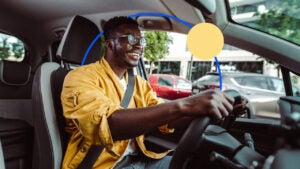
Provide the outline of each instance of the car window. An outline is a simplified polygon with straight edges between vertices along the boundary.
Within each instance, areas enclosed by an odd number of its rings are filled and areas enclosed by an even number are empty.
[[[299,0],[285,1],[274,0],[270,1],[264,0],[253,1],[247,0],[228,0],[229,2],[231,13],[231,17],[234,21],[238,23],[273,35],[284,39],[299,45],[300,44],[299,35],[300,37],[300,32],[295,30],[299,25],[299,12],[300,2]]]
[[[300,76],[297,75],[291,72],[290,73],[291,80],[293,93],[294,96],[299,96],[300,98]]]
[[[260,89],[264,89],[269,90],[268,83],[267,84],[267,79],[264,77],[248,76],[250,77],[244,77],[244,80],[243,80],[241,85],[248,86],[246,87],[251,87]]]
[[[170,77],[159,77],[158,81],[159,85],[173,87],[173,79]]]
[[[272,78],[270,78],[271,84],[272,91],[273,89],[274,91],[283,93],[285,92],[284,85],[282,79]]]
[[[219,76],[217,75],[206,75],[202,77],[197,80],[196,82],[203,82],[207,81],[214,82],[218,82],[219,80]]]
[[[277,92],[284,90],[284,86],[280,86],[277,82],[272,82],[265,77],[274,77],[282,78],[280,66],[276,63],[267,59],[263,56],[244,50],[232,45],[224,44],[222,51],[218,55],[217,57],[222,76],[222,90],[229,89],[234,89],[238,91],[249,100],[249,104],[253,110],[253,117],[258,118],[267,117],[276,118],[280,117],[277,101],[280,96],[284,95],[284,92]],[[188,50],[186,44],[186,35],[168,32],[168,36],[170,36],[173,42],[169,44],[169,53],[164,56],[164,58],[155,61],[152,68],[154,72],[162,73],[162,72],[166,73],[175,72],[173,74],[184,77],[194,83],[192,87],[193,94],[209,89],[219,87],[219,81],[220,81],[215,60],[205,61],[195,58]],[[160,85],[173,87],[173,81],[170,79],[159,79],[159,83]],[[253,76],[248,75],[244,77],[239,76],[243,73],[257,74],[257,76]],[[233,77],[241,77],[240,79],[236,78],[236,83],[230,80],[232,76],[230,75],[234,75]],[[149,60],[145,57],[146,67],[151,65]],[[242,88],[245,87],[250,87],[254,90],[249,91],[249,88]],[[261,91],[265,89],[269,91]],[[236,85],[237,82],[239,86]]]
[[[185,80],[178,78],[176,79],[177,87],[178,89],[187,90],[191,90],[192,88],[192,87],[191,83],[190,83]]]
[[[24,58],[25,52],[25,48],[23,42],[17,38],[13,36],[1,33],[0,34],[0,60],[6,60],[19,62],[23,60]]]

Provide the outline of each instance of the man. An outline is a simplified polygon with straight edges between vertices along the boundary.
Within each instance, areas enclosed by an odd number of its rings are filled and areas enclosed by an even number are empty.
[[[142,37],[137,23],[132,19],[125,17],[115,17],[106,22],[104,29],[104,34],[106,41],[106,52],[104,57],[99,61],[76,69],[72,71],[66,76],[61,97],[64,114],[67,120],[67,130],[71,135],[63,163],[63,168],[76,168],[82,161],[86,155],[91,145],[102,145],[104,148],[99,157],[94,164],[93,168],[101,169],[112,168],[119,165],[122,160],[128,155],[133,155],[138,154],[143,157],[143,160],[137,162],[133,161],[131,165],[139,165],[148,168],[168,168],[170,161],[170,157],[166,156],[169,151],[162,153],[157,153],[147,150],[143,142],[144,138],[143,134],[158,128],[165,133],[172,133],[177,125],[188,119],[204,115],[208,115],[217,118],[221,118],[228,115],[232,108],[233,100],[219,91],[215,90],[210,90],[206,92],[186,98],[164,103],[162,99],[157,98],[146,80],[139,76],[135,76],[135,83],[133,95],[127,109],[122,108],[120,104],[125,92],[128,77],[127,70],[136,67],[142,54],[145,41]]]

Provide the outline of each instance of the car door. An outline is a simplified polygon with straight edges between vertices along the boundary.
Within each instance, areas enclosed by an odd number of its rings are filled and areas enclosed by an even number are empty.
[[[192,86],[191,82],[188,81],[179,77],[176,77],[176,98],[183,98],[188,96],[191,95]]]
[[[158,79],[158,88],[157,90],[158,96],[166,99],[173,99],[174,97],[174,81],[172,77],[168,76],[160,76]]]

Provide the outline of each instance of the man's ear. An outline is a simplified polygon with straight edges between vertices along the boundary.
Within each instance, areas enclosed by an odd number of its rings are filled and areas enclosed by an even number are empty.
[[[106,40],[106,44],[105,45],[107,49],[113,49],[114,45],[114,42],[110,39],[108,40]]]

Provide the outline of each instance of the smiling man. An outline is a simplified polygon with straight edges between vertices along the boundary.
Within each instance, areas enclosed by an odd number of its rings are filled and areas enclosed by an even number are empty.
[[[100,145],[105,148],[99,155],[98,159],[94,162],[93,167],[98,169],[109,168],[135,167],[148,168],[168,168],[171,157],[166,155],[172,150],[161,153],[156,153],[147,149],[144,144],[144,134],[157,128],[164,133],[170,133],[174,132],[174,127],[186,120],[203,115],[208,115],[217,118],[221,118],[228,115],[232,108],[233,100],[219,91],[215,90],[210,90],[200,94],[166,103],[161,99],[157,98],[147,81],[141,77],[137,75],[134,78],[135,83],[132,97],[127,108],[120,106],[123,97],[127,87],[128,79],[128,70],[137,66],[146,42],[142,36],[137,23],[133,20],[127,17],[115,17],[106,22],[104,26],[104,34],[106,41],[106,52],[104,57],[100,61],[84,66],[78,68],[70,72],[65,79],[61,97],[64,115],[67,120],[66,130],[71,135],[63,163],[63,168],[77,168],[87,154],[92,145]],[[130,162],[124,165],[124,160],[128,157],[132,157]]]

